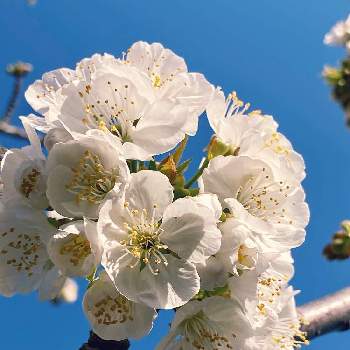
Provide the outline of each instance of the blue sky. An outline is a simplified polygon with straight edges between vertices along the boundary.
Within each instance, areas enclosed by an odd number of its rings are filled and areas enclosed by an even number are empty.
[[[349,0],[215,0],[176,0],[172,1],[156,0],[73,0],[39,0],[35,7],[26,6],[26,0],[1,0],[0,5],[0,70],[8,63],[20,60],[31,62],[35,69],[26,80],[26,85],[49,70],[64,66],[73,67],[77,61],[96,52],[108,52],[117,55],[137,40],[159,41],[184,57],[192,71],[203,72],[212,83],[222,86],[226,92],[236,90],[241,98],[267,113],[273,115],[280,124],[280,128],[304,157],[307,165],[307,178],[304,183],[311,212],[311,222],[308,228],[306,244],[294,251],[296,274],[293,284],[302,291],[298,298],[298,304],[303,303],[346,286],[350,283],[350,262],[329,263],[321,255],[322,249],[342,219],[350,218],[349,202],[350,192],[350,131],[344,127],[342,110],[330,99],[328,87],[322,82],[321,73],[324,63],[335,64],[344,54],[343,50],[325,47],[322,42],[324,34],[334,22],[346,16],[350,10]],[[2,331],[1,349],[65,350],[78,348],[87,337],[88,325],[82,313],[80,303],[56,307],[38,302],[34,294],[7,299],[0,297],[0,327]],[[350,336],[350,332],[323,337],[315,341],[307,348],[322,350],[332,347],[341,350],[349,349]],[[172,314],[162,313],[152,334],[148,338],[133,344],[132,349],[154,349],[157,339],[166,331]],[[194,155],[195,163],[199,161],[211,133],[206,122],[203,118],[199,135],[191,142],[189,152]],[[3,110],[10,91],[12,80],[0,71],[0,109]],[[0,135],[0,144],[9,147],[19,144],[8,137]],[[22,98],[17,114],[29,114],[30,108]]]

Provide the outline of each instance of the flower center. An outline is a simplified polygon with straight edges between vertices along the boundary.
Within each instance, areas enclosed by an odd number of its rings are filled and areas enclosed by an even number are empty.
[[[279,319],[278,327],[275,327],[272,331],[272,343],[280,349],[294,349],[301,348],[302,345],[307,345],[310,343],[307,339],[307,334],[299,329],[301,325],[297,320],[293,320],[289,318],[285,318],[283,319]]]
[[[66,185],[67,190],[75,195],[76,201],[78,205],[82,201],[87,201],[92,204],[98,204],[102,202],[108,192],[112,190],[118,177],[117,169],[106,170],[102,164],[98,156],[87,150],[82,157],[77,167],[72,169],[73,173],[73,177],[70,183]]]
[[[194,349],[203,350],[232,349],[233,349],[228,338],[220,334],[221,332],[217,324],[212,321],[205,315],[203,311],[200,312],[188,319],[185,319],[179,326],[181,335],[183,336],[183,340],[190,344]]]
[[[131,268],[140,265],[141,271],[146,265],[154,275],[159,274],[159,269],[158,267],[162,262],[166,267],[168,263],[164,254],[169,253],[166,245],[162,243],[159,237],[162,231],[159,222],[155,220],[155,212],[156,206],[155,204],[152,214],[148,213],[146,209],[140,210],[130,210],[128,207],[128,203],[125,203],[125,207],[130,216],[130,222],[125,222],[124,225],[128,233],[128,237],[119,243],[125,246],[129,253],[133,255],[135,262],[130,265]]]
[[[108,130],[116,136],[123,142],[131,142],[130,131],[134,126],[133,124],[135,112],[135,101],[130,92],[130,88],[128,84],[118,88],[113,85],[111,81],[106,81],[106,97],[99,96],[100,92],[96,93],[91,85],[86,85],[84,90],[79,92],[79,96],[81,97],[85,113],[82,119],[83,124],[91,128],[96,128],[96,126],[102,130]]]
[[[152,78],[152,82],[154,87],[156,88],[160,88],[162,85],[161,77],[158,75],[153,75]]]
[[[255,252],[255,250],[251,248],[249,248],[245,245],[243,244],[239,246],[238,253],[238,262],[243,266],[244,266],[249,269],[253,268],[255,265],[254,257],[252,256]]]
[[[133,321],[133,309],[130,302],[126,298],[121,295],[117,297],[112,297],[108,295],[95,303],[92,311],[97,320],[98,324],[109,325],[113,325],[125,323],[127,321]]]
[[[257,293],[258,303],[257,307],[260,314],[264,316],[268,313],[268,308],[273,307],[276,301],[280,297],[283,285],[286,283],[287,278],[281,275],[274,276],[270,276],[266,277],[263,276],[259,279],[257,287]]]
[[[27,198],[29,198],[30,194],[35,190],[39,181],[41,173],[40,171],[34,168],[32,168],[22,177],[22,181],[20,185],[20,190],[23,195]]]
[[[74,236],[65,243],[63,245],[60,250],[60,254],[63,255],[69,255],[70,257],[69,261],[75,266],[77,266],[86,258],[91,254],[91,250],[90,246],[89,241],[80,235],[72,235]]]
[[[265,221],[273,219],[276,219],[278,224],[282,222],[292,224],[292,222],[289,218],[283,205],[285,200],[289,195],[290,190],[290,186],[282,181],[279,182],[271,181],[271,175],[267,174],[266,168],[262,168],[259,173],[251,176],[240,186],[235,195],[237,200],[253,215],[259,217]]]

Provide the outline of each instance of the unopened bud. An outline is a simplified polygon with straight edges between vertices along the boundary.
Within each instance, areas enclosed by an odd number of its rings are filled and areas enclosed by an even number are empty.
[[[19,77],[23,77],[25,76],[33,70],[33,68],[31,64],[30,63],[26,63],[19,61],[13,64],[9,64],[6,69],[7,73],[14,76]]]
[[[59,299],[60,299],[64,302],[70,303],[74,303],[77,300],[78,296],[78,286],[76,282],[72,279],[71,278],[67,278],[61,291],[59,295]]]
[[[176,177],[177,173],[176,168],[176,164],[174,160],[172,155],[171,155],[167,157],[159,164],[159,171],[163,173],[163,174],[167,176],[171,184],[174,184]]]
[[[214,136],[211,139],[210,143],[209,143],[207,151],[208,151],[208,159],[210,160],[216,157],[221,155],[225,156],[232,155],[237,155],[239,150],[239,148],[234,149],[229,145],[221,141],[218,137]]]

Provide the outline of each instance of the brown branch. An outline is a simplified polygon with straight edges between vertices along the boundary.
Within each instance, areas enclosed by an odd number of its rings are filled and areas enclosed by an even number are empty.
[[[8,124],[11,120],[12,116],[17,104],[20,91],[23,79],[21,75],[15,75],[14,77],[14,81],[13,90],[11,95],[5,112],[1,119]]]
[[[312,339],[334,331],[344,331],[350,329],[350,286],[333,294],[324,297],[318,300],[313,301],[298,308],[298,311],[304,323],[303,329],[307,334],[307,339]]]

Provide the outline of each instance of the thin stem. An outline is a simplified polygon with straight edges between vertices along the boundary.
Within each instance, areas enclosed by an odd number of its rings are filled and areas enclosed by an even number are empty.
[[[203,163],[198,170],[194,176],[186,183],[185,188],[186,189],[190,188],[199,178],[202,174],[204,170],[209,164],[209,160],[210,159],[206,158]]]
[[[189,137],[188,135],[185,135],[185,137],[178,146],[175,151],[173,155],[174,162],[177,164],[180,162],[182,156],[187,144]]]
[[[9,123],[0,120],[0,132],[2,132],[9,135],[14,137],[18,137],[23,139],[27,139],[27,136],[24,130],[18,127],[9,124]]]
[[[17,104],[18,99],[23,79],[22,76],[15,75],[14,78],[14,83],[12,93],[8,102],[7,107],[4,114],[1,119],[2,119],[2,121],[6,123],[10,123],[14,111]]]

